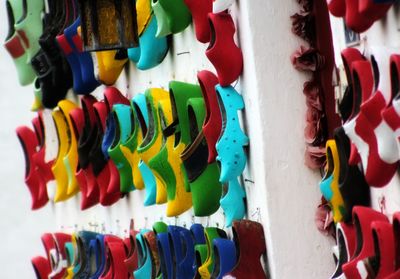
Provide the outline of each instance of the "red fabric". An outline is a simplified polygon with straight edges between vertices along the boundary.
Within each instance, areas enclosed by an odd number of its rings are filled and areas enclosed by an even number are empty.
[[[209,60],[214,66],[217,72],[218,79],[221,86],[228,86],[239,78],[243,69],[243,58],[241,49],[234,43],[234,35],[236,31],[234,23],[230,14],[226,13],[220,13],[216,14],[210,13],[208,15],[211,27],[211,39],[210,44],[206,51],[206,55]]]

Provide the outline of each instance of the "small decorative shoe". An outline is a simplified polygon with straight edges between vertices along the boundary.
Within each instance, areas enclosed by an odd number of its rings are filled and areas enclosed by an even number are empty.
[[[158,262],[153,268],[155,267],[155,272],[156,278],[159,278],[163,276],[162,274],[161,267],[161,257],[164,257],[164,251],[159,250],[158,238],[158,234],[167,233],[168,231],[168,225],[163,222],[159,221],[161,222],[155,222],[153,225],[153,231],[156,237],[156,248],[158,251]]]
[[[191,21],[191,15],[188,8],[184,2],[184,0],[179,0],[172,2],[164,0],[154,0],[152,4],[153,10],[154,11],[158,22],[163,22],[160,20],[166,20],[167,22],[169,32],[157,33],[157,37],[164,37],[170,34],[176,34],[182,32],[186,27],[190,25]],[[156,12],[159,8],[154,9],[154,7],[160,5],[161,12]],[[165,13],[165,16],[161,17],[160,16],[161,13]]]
[[[131,116],[132,114],[131,107],[123,104],[115,104],[111,113],[113,113],[113,118],[115,122],[115,133],[114,138],[111,144],[108,149],[108,154],[113,161],[117,168],[120,175],[120,189],[121,193],[128,193],[136,189],[133,183],[132,169],[127,159],[124,155],[121,148],[121,144],[127,141],[132,131],[132,122]]]
[[[334,132],[334,138],[336,145],[339,164],[339,179],[338,177],[339,190],[343,199],[345,207],[348,212],[352,212],[352,208],[357,205],[368,206],[370,205],[370,189],[368,184],[365,180],[364,174],[361,171],[357,166],[352,166],[348,164],[348,160],[350,155],[350,142],[344,131],[343,127],[338,127]],[[358,187],[354,187],[355,184]]]
[[[395,259],[394,257],[395,270],[392,274],[384,278],[387,279],[395,279],[400,278],[400,243],[399,239],[400,233],[400,213],[396,212],[393,216],[393,231],[394,239]]]
[[[358,77],[358,71],[354,71],[352,66],[353,62],[360,61],[365,61],[366,59],[360,52],[358,49],[352,48],[346,48],[341,52],[341,56],[346,74],[347,81],[348,85],[346,91],[340,104],[339,105],[340,114],[343,121],[345,123],[355,117],[359,113],[360,106],[363,101],[359,87],[353,87],[353,78],[357,85],[358,85],[360,81]],[[371,79],[365,79],[368,81]]]
[[[90,255],[90,241],[95,240],[98,234],[93,232],[85,231],[81,231],[76,235],[77,249],[77,255],[76,260],[74,263],[74,278],[89,278],[91,269],[91,265],[89,261]]]
[[[195,30],[196,37],[199,42],[206,43],[210,41],[211,33],[210,26],[208,20],[208,14],[212,12],[213,6],[213,0],[207,0],[203,1],[195,0],[183,0],[188,7],[191,13]]]
[[[158,38],[156,37],[157,27],[157,21],[155,17],[156,16],[152,16],[149,23],[144,30],[142,34],[139,38],[139,47],[133,48],[128,49],[128,55],[129,59],[136,63],[136,67],[140,70],[147,70],[155,67],[161,63],[167,55],[169,47],[166,37]]]
[[[253,279],[266,278],[266,276],[260,261],[261,256],[266,253],[266,247],[263,226],[259,223],[248,220],[242,220],[240,221],[234,221],[232,229],[234,239],[237,249],[237,263],[230,275],[236,278],[246,278]]]
[[[215,14],[223,12],[227,10],[231,7],[234,2],[234,0],[213,0],[213,13]]]
[[[206,108],[206,113],[205,120],[203,124],[203,133],[207,143],[209,156],[208,157],[208,163],[216,162],[215,161],[217,154],[215,146],[221,133],[222,127],[222,118],[221,113],[218,102],[217,95],[215,88],[218,83],[218,79],[213,73],[209,71],[203,70],[197,74],[197,76],[202,92]]]
[[[68,139],[69,145],[67,149],[67,152],[64,158],[64,163],[67,171],[68,179],[68,184],[67,195],[72,196],[79,192],[79,186],[75,174],[78,165],[77,138],[74,131],[70,115],[70,113],[73,109],[77,108],[76,104],[68,100],[64,100],[59,102],[58,106],[60,110],[63,114],[64,118],[67,122],[69,132]]]
[[[353,108],[349,119],[343,126],[346,134],[350,139],[352,143],[351,152],[349,159],[349,165],[356,165],[359,160],[358,152],[356,147],[354,144],[354,140],[357,140],[358,136],[351,136],[354,132],[355,127],[362,102],[363,103],[369,99],[372,93],[373,89],[373,76],[371,63],[368,61],[364,61],[356,61],[351,64],[352,87],[353,101]]]
[[[168,17],[166,12],[161,4],[161,2],[157,0],[158,1],[151,1],[152,11],[153,9],[155,19],[157,22],[157,30],[155,36],[158,38],[162,38],[172,33],[170,29]]]
[[[10,0],[6,2],[6,8],[9,28],[7,36],[4,43],[4,46],[12,58],[16,68],[20,85],[24,86],[32,83],[35,78],[35,73],[30,63],[32,56],[39,50],[38,40],[42,31],[42,22],[40,16],[43,9],[43,2],[37,1],[34,3],[29,3],[30,14],[24,13],[28,7],[23,5],[22,1]],[[30,23],[30,28],[26,30],[26,24]]]
[[[101,163],[99,160],[95,163],[90,162],[90,152],[95,141],[98,131],[95,126],[94,111],[93,106],[96,101],[95,97],[88,95],[90,96],[85,96],[81,99],[82,109],[81,111],[77,110],[73,110],[70,114],[72,123],[75,128],[75,135],[80,137],[79,138],[77,150],[78,150],[78,160],[79,162],[75,173],[77,181],[80,186],[81,196],[81,209],[84,210],[89,208],[99,203],[99,188],[93,169],[93,165]],[[80,133],[77,125],[79,122],[83,122]],[[82,112],[84,116],[81,116]],[[80,121],[79,118],[83,118]]]
[[[222,120],[223,125],[220,137],[216,145],[216,149],[218,153],[217,159],[221,164],[221,171],[220,182],[225,183],[236,178],[241,175],[245,167],[247,160],[243,147],[248,144],[249,140],[241,128],[238,116],[238,111],[244,109],[244,103],[241,95],[232,87],[223,87],[217,84],[216,89],[220,110],[221,108]]]
[[[23,10],[21,17],[15,22],[14,27],[16,32],[21,39],[26,51],[28,55],[28,62],[39,52],[40,48],[39,43],[39,39],[43,33],[43,29],[42,14],[44,10],[44,5],[43,1],[39,0],[33,0],[35,1],[23,2],[22,5]]]
[[[38,256],[31,259],[31,262],[35,272],[36,277],[41,279],[44,278],[48,278],[49,274],[50,274],[51,270],[49,262],[47,258],[40,256]]]
[[[173,249],[172,245],[169,240],[169,237],[167,232],[162,232],[164,233],[157,233],[157,242],[160,260],[160,275],[164,278],[173,278],[173,267],[174,263],[171,249]]]
[[[75,176],[78,184],[80,188],[81,196],[81,210],[85,210],[93,206],[98,203],[98,194],[96,198],[88,198],[88,184],[96,183],[92,169],[84,169],[80,166],[86,164],[87,158],[82,157],[83,153],[78,144],[78,162],[77,167],[75,171]],[[69,113],[71,121],[72,126],[76,140],[79,144],[79,139],[82,135],[84,128],[85,124],[84,113],[81,108],[75,108]],[[97,186],[90,186],[95,188]]]
[[[371,230],[373,221],[377,221],[388,222],[388,219],[385,215],[370,208],[358,206],[353,207],[353,216],[354,224],[356,232],[356,249],[350,260],[347,263],[343,264],[343,272],[346,278],[359,278],[358,271],[357,267],[359,262],[366,258],[370,257],[374,255],[374,245],[373,236]]]
[[[320,183],[320,189],[323,196],[328,201],[333,213],[333,219],[335,223],[341,222],[345,220],[348,221],[351,217],[351,215],[347,208],[346,208],[340,191],[338,182],[340,173],[340,165],[338,153],[335,140],[328,140],[326,143],[326,153],[327,161],[326,172],[323,178]]]
[[[140,158],[137,152],[138,143],[142,141],[144,132],[141,127],[136,111],[135,106],[135,99],[137,103],[144,102],[143,104],[145,107],[145,97],[141,94],[134,96],[131,102],[130,107],[129,120],[131,127],[130,133],[125,141],[121,142],[120,149],[127,161],[130,166],[131,170],[131,175],[133,180],[133,184],[136,189],[142,190],[144,187],[144,183],[142,175],[139,169]],[[146,114],[143,116],[148,117],[148,115]],[[140,107],[140,104],[136,105]]]
[[[393,3],[393,1],[378,2],[375,0],[358,0],[358,10],[361,15],[367,18],[370,18],[376,21],[380,19],[385,16],[388,10],[389,10]]]
[[[216,239],[222,238],[227,240],[227,236],[226,232],[218,228],[212,227],[205,229],[205,233],[207,246],[207,257],[205,262],[200,266],[198,266],[198,271],[201,276],[201,278],[211,278],[211,274],[214,268],[215,258],[215,256],[213,248],[213,240]]]
[[[232,240],[226,239],[218,238],[213,240],[213,246],[215,258],[215,262],[213,271],[211,275],[211,279],[221,279],[227,274],[232,271],[236,264],[237,258],[237,253],[235,244]]]
[[[389,222],[384,222],[374,221],[371,227],[373,240],[374,244],[374,255],[363,260],[364,268],[358,267],[361,277],[367,273],[368,277],[380,279],[386,278],[388,275],[392,274],[395,270],[395,251],[394,238],[392,226]]]
[[[139,234],[136,235],[136,246],[138,250],[139,259],[138,262],[138,269],[134,271],[134,278],[137,279],[146,279],[151,278],[152,271],[151,252],[146,243],[144,236],[145,233],[149,232],[149,230],[141,230]]]
[[[349,261],[354,252],[356,248],[355,237],[355,230],[353,225],[348,225],[344,223],[337,223],[336,226],[336,242],[338,247],[339,253],[335,271],[329,279],[339,279],[344,278],[342,267],[343,264]]]
[[[75,93],[84,95],[90,93],[99,86],[99,84],[94,75],[94,68],[93,61],[91,55],[83,50],[83,43],[81,38],[78,32],[78,28],[81,24],[79,16],[76,21],[72,25],[68,27],[64,30],[64,34],[69,44],[70,48],[70,55],[75,55],[79,63],[79,67],[82,78],[82,84],[74,84],[74,89]],[[72,71],[79,69],[74,64],[70,64]]]
[[[54,164],[54,160],[46,162],[45,156],[46,152],[45,131],[42,112],[38,112],[38,116],[32,119],[32,123],[39,145],[38,151],[33,155],[33,159],[38,168],[38,171],[44,179],[45,183],[54,180],[54,177],[50,167]]]
[[[106,236],[104,242],[105,240],[106,252],[105,250],[106,256],[106,264],[104,268],[103,272],[99,279],[111,279],[115,278],[128,279],[133,278],[132,274],[128,273],[128,271],[123,261],[126,259],[126,248],[122,239],[118,239],[114,237]]]
[[[237,178],[236,179],[230,180],[227,185],[227,193],[221,198],[220,203],[221,207],[223,210],[225,218],[225,223],[226,227],[230,227],[233,221],[243,219],[246,213],[246,193],[243,187],[239,182]]]
[[[99,199],[100,203],[104,206],[108,206],[113,204],[119,200],[121,195],[118,192],[114,193],[108,193],[108,189],[119,189],[119,175],[118,171],[116,167],[112,162],[112,161],[105,157],[102,150],[102,146],[103,136],[106,128],[105,124],[108,113],[107,105],[103,102],[96,102],[93,106],[96,116],[96,124],[97,136],[92,148],[89,154],[90,162],[99,162],[93,165],[93,171],[97,181],[99,188],[99,192],[100,196]]]
[[[145,232],[144,236],[146,243],[146,244],[149,248],[150,253],[149,256],[151,259],[151,268],[152,266],[151,274],[151,278],[156,278],[157,272],[160,268],[160,263],[157,245],[157,241],[156,234],[152,231],[150,231],[146,233]]]
[[[46,185],[45,179],[41,176],[36,164],[34,161],[34,156],[39,145],[35,132],[26,126],[22,126],[17,128],[16,132],[24,153],[25,159],[25,183],[30,191],[31,197],[31,209],[34,210],[41,208],[47,204],[48,200]]]
[[[168,226],[168,236],[170,241],[172,258],[174,263],[172,266],[172,278],[182,279],[187,278],[193,278],[194,274],[193,266],[194,260],[194,246],[192,240],[190,244],[183,239],[184,233],[188,233],[190,236],[190,232],[186,229],[178,226]],[[185,261],[184,256],[185,258],[184,250],[188,250],[192,249],[192,253],[193,257],[189,261]]]
[[[92,279],[99,278],[103,272],[106,264],[106,251],[105,244],[104,240],[105,236],[100,234],[99,235],[95,237],[97,238],[90,241],[90,245],[89,260],[92,264],[91,265],[91,271],[90,275],[91,275],[90,279]]]
[[[357,0],[353,1],[345,1],[346,3],[346,9],[345,7],[346,13],[344,18],[345,20],[346,26],[355,32],[360,33],[364,32],[370,28],[373,24],[375,20],[366,16],[365,16],[359,12],[359,4],[360,0]]]
[[[154,89],[149,89],[145,92],[146,102],[149,118],[149,123],[148,128],[143,140],[138,147],[137,151],[142,160],[151,168],[150,163],[151,159],[158,154],[162,147],[162,134],[161,125],[159,122],[159,112],[157,108],[160,101],[168,99],[168,92],[161,89],[152,88]],[[154,173],[156,180],[156,203],[159,204],[165,203],[167,200],[167,195],[166,188],[161,179]],[[139,119],[143,118],[138,114]]]
[[[344,17],[346,13],[346,1],[344,0],[327,0],[328,7],[329,11],[333,16],[338,17]]]
[[[127,143],[130,147],[133,152],[130,161],[132,167],[135,186],[139,189],[145,188],[145,192],[144,205],[148,206],[156,204],[157,188],[162,187],[160,186],[157,187],[157,183],[162,183],[154,175],[148,166],[141,160],[137,150],[138,145],[142,142],[144,137],[147,132],[149,120],[148,118],[149,116],[146,101],[146,97],[142,94],[137,94],[132,100],[132,109],[134,113],[135,121],[135,130],[131,137]],[[134,138],[136,133],[137,140]],[[136,165],[136,160],[138,162]]]
[[[145,28],[148,24],[152,16],[152,14],[151,1],[147,0],[137,0],[136,3],[137,21],[138,35],[141,36]]]
[[[234,43],[234,35],[236,31],[234,23],[230,14],[226,13],[220,13],[216,14],[210,13],[208,16],[211,28],[211,38],[210,43],[206,51],[206,56],[214,66],[217,72],[219,83],[222,86],[228,86],[239,78],[243,69],[243,57],[241,49]]]
[[[182,240],[183,246],[183,257],[181,261],[177,264],[178,266],[177,273],[178,271],[178,277],[185,278],[194,278],[197,268],[196,264],[195,251],[195,241],[193,238],[192,232],[190,230],[184,229],[184,230],[180,232]]]
[[[100,51],[96,52],[96,59],[94,59],[95,69],[97,69],[96,77],[99,82],[105,85],[110,86],[115,84],[121,73],[128,59],[127,51],[124,49],[119,50],[112,50]]]
[[[129,238],[130,247],[128,250],[127,256],[124,262],[129,273],[133,274],[133,273],[138,267],[138,248],[136,242],[136,237],[139,233],[139,231],[134,230],[134,227],[133,220],[131,220],[129,235],[128,240]]]
[[[64,278],[64,276],[67,270],[67,255],[64,248],[66,243],[70,243],[71,241],[71,235],[63,233],[54,233],[53,236],[56,245],[55,246],[55,250],[53,250],[54,254],[54,262],[52,267],[52,271],[49,275],[49,278],[54,279],[59,279]]]
[[[52,171],[55,179],[56,185],[56,190],[54,200],[56,202],[60,202],[66,200],[71,197],[67,194],[68,190],[68,173],[66,167],[64,163],[64,158],[67,154],[69,147],[68,137],[68,133],[69,129],[67,123],[63,114],[60,110],[56,110],[52,112],[53,120],[56,128],[58,140],[58,152],[56,158],[52,167]]]

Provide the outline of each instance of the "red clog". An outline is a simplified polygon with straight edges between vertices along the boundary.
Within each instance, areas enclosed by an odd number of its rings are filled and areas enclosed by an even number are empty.
[[[335,16],[336,17],[344,17],[346,13],[346,5],[345,1],[347,0],[327,0],[328,8],[331,14]]]
[[[105,206],[112,205],[120,199],[121,195],[119,191],[111,193],[108,189],[119,189],[119,175],[118,170],[111,160],[107,159],[106,162],[106,166],[101,169],[98,173],[94,170],[99,187],[100,193],[100,203]],[[94,109],[96,114],[97,122],[97,126],[99,130],[99,134],[94,145],[96,148],[96,155],[93,156],[93,158],[100,157],[104,161],[104,156],[102,153],[101,146],[104,132],[106,128],[106,120],[108,113],[108,108],[105,102],[98,102],[94,104]]]
[[[221,113],[218,102],[215,87],[218,83],[218,78],[211,72],[204,70],[197,74],[197,76],[202,92],[205,103],[206,109],[206,114],[204,122],[202,127],[204,136],[207,142],[208,150],[209,154],[208,161],[209,164],[215,161],[217,154],[216,147],[215,147],[221,133],[222,127],[222,118]]]
[[[37,165],[34,161],[33,156],[37,153],[36,149],[39,145],[35,132],[26,126],[22,126],[17,128],[16,132],[19,140],[23,149],[24,154],[25,158],[25,183],[30,191],[31,197],[31,209],[36,210],[46,205],[49,199],[48,198],[45,180],[38,171]]]
[[[40,256],[39,256],[32,258],[31,261],[32,264],[37,278],[42,279],[48,278],[49,275],[51,271],[51,268],[48,260],[47,259],[47,258]]]
[[[103,272],[99,279],[128,279],[133,278],[132,274],[128,272],[128,270],[125,265],[124,262],[126,258],[126,248],[124,243],[122,239],[120,239],[113,237],[107,236],[105,237],[106,255],[106,264]]]
[[[389,222],[381,222],[377,221],[372,223],[372,233],[374,244],[374,255],[363,261],[365,265],[369,276],[376,279],[384,279],[395,271],[395,253],[394,236],[392,226]]]
[[[235,44],[234,37],[236,30],[233,20],[230,14],[226,13],[219,13],[217,14],[209,13],[208,16],[211,29],[211,37],[210,44],[206,51],[206,56],[214,66],[217,72],[219,83],[222,86],[227,86],[237,80],[241,74],[243,69],[243,57],[241,49]]]
[[[262,225],[256,222],[248,220],[242,220],[240,221],[234,221],[232,228],[235,243],[237,248],[238,258],[237,264],[231,272],[230,275],[236,278],[256,279],[267,278],[260,261],[261,256],[266,253],[266,246],[264,232]]]
[[[38,116],[32,119],[32,124],[38,140],[39,145],[38,150],[33,156],[33,159],[38,168],[38,171],[44,179],[45,183],[54,180],[54,176],[51,168],[54,162],[54,159],[48,162],[46,162],[45,158],[46,150],[45,133],[45,129],[43,119],[42,112],[38,112]]]
[[[196,37],[199,42],[206,43],[210,41],[210,27],[207,16],[210,13],[212,13],[213,7],[213,0],[183,0],[188,7],[192,15],[193,23],[194,23],[195,33]]]
[[[79,142],[78,148],[79,161],[75,174],[77,180],[80,187],[81,195],[81,210],[87,209],[99,203],[99,195],[98,191],[91,191],[89,196],[89,184],[91,189],[98,189],[97,182],[93,173],[93,169],[89,167],[91,164],[87,165],[83,162],[88,159],[86,157],[89,155],[82,152],[82,145]],[[80,108],[76,108],[69,113],[71,120],[72,126],[78,143],[84,131],[85,125],[84,111]]]
[[[361,279],[359,272],[357,268],[358,263],[364,259],[370,257],[374,255],[374,245],[373,236],[371,232],[373,222],[376,221],[388,222],[388,218],[383,214],[376,211],[370,208],[358,206],[353,207],[353,216],[354,224],[356,231],[356,248],[355,252],[349,262],[345,263],[343,266],[343,271],[347,279],[348,278]]]
[[[127,245],[129,249],[128,250],[127,256],[124,262],[127,269],[129,273],[133,274],[133,273],[138,267],[138,250],[136,246],[136,236],[139,232],[134,230],[134,226],[133,219],[131,222],[129,236],[126,241],[126,245]]]

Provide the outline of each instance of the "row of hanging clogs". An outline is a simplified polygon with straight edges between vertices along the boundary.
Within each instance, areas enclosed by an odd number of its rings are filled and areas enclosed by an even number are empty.
[[[49,10],[42,21],[41,15],[45,6],[41,0],[24,5],[22,0],[7,0],[7,7],[10,31],[4,46],[14,59],[21,85],[26,85],[34,82],[36,99],[32,109],[37,110],[43,107],[54,108],[60,100],[64,99],[70,87],[77,94],[87,95],[101,84],[111,85],[115,83],[129,58],[135,63],[138,69],[144,70],[152,68],[161,63],[169,50],[166,35],[181,32],[189,25],[193,13],[197,38],[202,42],[210,42],[206,55],[216,69],[221,86],[226,86],[237,80],[242,71],[243,63],[242,53],[234,42],[235,26],[231,16],[225,9],[230,7],[232,1],[222,0],[214,1],[214,14],[212,0],[200,1],[187,0],[185,5],[184,0],[177,0],[172,5],[167,1],[158,1],[140,0],[136,2],[137,18],[132,18],[135,10],[123,17],[115,17],[102,14],[103,9],[109,13],[120,10],[117,5],[126,2],[126,8],[131,1],[110,2],[108,7],[98,6],[99,11],[93,11],[91,5],[87,6],[88,1],[50,1]],[[138,47],[132,47],[133,43],[124,43],[128,38],[132,41],[138,41]],[[119,25],[126,27],[123,34],[114,28]],[[94,55],[84,49],[96,51]],[[96,43],[96,47],[87,45]],[[107,24],[106,20],[115,22]],[[135,33],[140,36],[135,39]],[[98,46],[103,42],[104,47]],[[100,28],[102,25],[109,28]]]
[[[32,121],[36,132],[25,126],[17,128],[17,133],[23,148],[26,160],[26,171],[25,180],[32,197],[32,209],[38,209],[45,205],[48,200],[46,184],[54,177],[56,182],[55,202],[65,201],[81,191],[81,209],[86,209],[99,203],[104,206],[110,205],[118,201],[122,196],[136,189],[146,189],[144,206],[167,203],[167,216],[177,216],[193,207],[196,216],[208,216],[216,212],[221,205],[225,212],[228,226],[233,220],[243,218],[245,211],[245,191],[238,181],[247,161],[244,148],[249,142],[240,125],[238,112],[245,107],[241,95],[231,86],[225,87],[219,86],[217,77],[209,71],[203,71],[198,74],[199,85],[173,81],[169,83],[169,92],[158,88],[152,88],[130,100],[122,95],[115,87],[109,87],[104,92],[104,100],[98,102],[93,96],[84,96],[81,100],[81,108],[69,100],[62,100],[52,114],[58,136],[58,156],[52,161],[45,164],[45,134],[40,115]],[[226,194],[222,197],[222,184],[226,184],[228,188]]]
[[[338,223],[336,227],[336,236],[337,246],[333,249],[337,262],[336,268],[330,279],[337,279],[342,278],[353,279],[366,278],[389,279],[396,279],[400,278],[400,250],[398,245],[400,233],[400,213],[395,213],[393,217],[393,224],[391,224],[387,216],[368,207],[357,206],[353,208],[353,223]]]
[[[63,233],[46,233],[41,237],[47,257],[37,256],[31,260],[38,279],[51,278],[106,278],[115,279],[134,278],[138,279],[167,278],[185,279],[196,278],[208,279],[213,278],[222,278],[228,274],[239,279],[256,279],[266,278],[266,274],[261,263],[261,258],[266,252],[266,247],[263,228],[261,224],[253,221],[243,220],[234,222],[232,229],[232,240],[228,237],[227,232],[216,227],[209,227],[205,228],[200,224],[194,224],[188,229],[159,222],[154,224],[152,230],[144,229],[135,232],[132,223],[128,237],[122,238],[117,236],[86,231],[77,232],[71,235]]]
[[[348,86],[340,105],[340,110],[344,125],[335,131],[335,139],[327,141],[327,172],[321,183],[321,189],[325,198],[331,205],[335,222],[351,220],[351,210],[354,205],[369,205],[369,187],[384,187],[391,182],[397,171],[400,158],[400,103],[399,99],[400,61],[400,55],[390,49],[382,47],[371,47],[368,51],[369,60],[356,49],[350,48],[343,50],[342,56],[346,71]]]
[[[358,33],[364,32],[372,26],[374,22],[379,20],[384,17],[389,9],[395,1],[393,0],[331,0],[327,1],[329,10],[331,14],[337,17],[343,17],[347,26],[354,31]]]

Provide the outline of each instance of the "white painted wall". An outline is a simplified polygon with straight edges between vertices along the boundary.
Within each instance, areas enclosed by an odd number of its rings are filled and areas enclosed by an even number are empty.
[[[296,1],[264,0],[242,1],[233,8],[236,22],[240,24],[239,39],[244,54],[245,68],[243,77],[237,87],[243,94],[246,105],[245,126],[250,138],[249,166],[244,177],[254,182],[245,184],[248,195],[249,219],[262,221],[265,228],[272,278],[327,278],[333,269],[329,241],[317,232],[314,223],[314,211],[320,196],[318,188],[319,175],[304,167],[304,148],[303,131],[305,124],[305,101],[302,91],[302,84],[308,78],[292,68],[289,56],[302,42],[291,33],[291,23],[288,17],[299,9]],[[182,225],[191,223],[191,213],[186,214],[178,219],[163,218],[163,207],[142,208],[143,193],[136,192],[112,208],[96,207],[84,212],[77,211],[79,200],[74,199],[62,204],[50,205],[38,212],[30,212],[29,194],[23,183],[24,160],[14,130],[17,125],[28,124],[34,115],[28,111],[33,98],[30,89],[19,87],[11,60],[1,47],[0,80],[0,95],[1,147],[0,172],[3,192],[0,196],[2,222],[0,226],[3,246],[0,262],[3,278],[29,278],[34,278],[29,262],[32,256],[43,253],[39,235],[45,231],[90,229],[89,223],[107,224],[106,231],[123,234],[131,217],[135,218],[138,227],[149,226],[155,221],[162,219],[170,224],[177,223]],[[135,71],[132,66],[128,92],[131,96],[150,86],[167,87],[169,80],[174,79],[195,83],[196,71],[211,67],[203,53],[206,46],[195,43],[192,28],[174,38],[174,53],[170,54],[159,68],[144,73]],[[223,216],[219,213],[210,218],[196,219],[204,224],[224,226]],[[125,77],[121,77],[119,88],[127,93]],[[6,24],[1,24],[0,37],[5,38]],[[5,10],[0,8],[0,18],[5,21]],[[53,142],[53,150],[55,139],[49,136],[49,142]],[[190,54],[176,55],[187,50]]]

